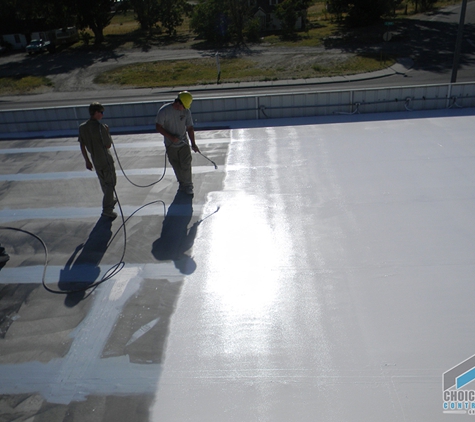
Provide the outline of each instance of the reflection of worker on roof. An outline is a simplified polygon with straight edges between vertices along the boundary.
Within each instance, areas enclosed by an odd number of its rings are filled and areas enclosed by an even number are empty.
[[[113,219],[118,216],[114,211],[116,201],[114,193],[116,182],[116,175],[113,158],[110,152],[110,148],[112,144],[112,139],[110,135],[108,126],[99,122],[103,118],[104,108],[99,102],[94,102],[89,107],[90,119],[79,126],[79,140],[83,157],[88,170],[95,168],[103,193],[102,208],[103,206],[102,216],[108,217]],[[88,153],[90,154],[92,161],[89,158]]]
[[[197,232],[199,221],[192,225],[188,231],[188,226],[193,214],[192,201],[192,197],[179,190],[168,210],[162,225],[162,230],[159,238],[153,243],[152,252],[153,256],[158,260],[173,260],[175,265],[182,274],[191,274],[197,266],[190,256],[186,255],[187,251],[192,248]]]
[[[194,152],[201,152],[195,142],[195,137],[192,117],[190,109],[193,99],[191,93],[184,91],[179,93],[177,97],[173,103],[168,103],[161,107],[156,116],[156,130],[163,135],[168,158],[174,170],[177,179],[179,183],[179,190],[193,196],[193,189],[191,165],[192,159],[190,145]]]

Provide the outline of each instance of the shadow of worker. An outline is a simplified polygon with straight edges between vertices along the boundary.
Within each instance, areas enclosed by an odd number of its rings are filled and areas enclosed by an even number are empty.
[[[176,268],[183,274],[192,274],[196,268],[196,264],[192,258],[186,253],[193,245],[197,232],[199,222],[196,222],[188,231],[188,225],[191,220],[193,212],[192,203],[192,196],[180,191],[178,191],[173,201],[168,210],[162,225],[162,229],[160,237],[153,243],[152,250],[152,254],[157,260],[161,261],[172,260]]]
[[[112,236],[112,221],[110,218],[101,216],[94,227],[85,243],[78,245],[64,267],[60,272],[60,279],[58,285],[59,289],[68,292],[65,301],[65,305],[69,307],[75,306],[85,297],[88,287],[95,283],[99,276],[101,271],[99,265],[107,249],[110,240]]]

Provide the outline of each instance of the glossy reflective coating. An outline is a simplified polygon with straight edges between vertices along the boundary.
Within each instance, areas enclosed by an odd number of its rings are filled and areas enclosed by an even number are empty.
[[[111,221],[100,219],[100,188],[94,174],[86,171],[75,138],[1,142],[0,148],[1,240],[11,258],[0,271],[0,413],[10,420],[77,420],[174,422],[315,421],[444,421],[452,417],[444,412],[443,374],[474,355],[472,306],[475,227],[473,221],[475,177],[474,110],[448,110],[443,112],[353,116],[261,122],[245,127],[197,131],[197,142],[202,152],[219,166],[217,170],[200,154],[193,154],[195,197],[177,193],[177,183],[169,168],[162,182],[143,189],[131,186],[119,172],[117,191],[127,228],[124,234],[121,218]],[[164,165],[162,140],[155,134],[114,136],[122,167],[135,182],[147,184],[161,176]],[[53,295],[41,286],[43,253],[37,240],[4,227],[21,227],[41,237],[49,247],[49,261],[45,281],[49,287],[60,290],[101,280],[125,252],[123,269],[88,294]]]

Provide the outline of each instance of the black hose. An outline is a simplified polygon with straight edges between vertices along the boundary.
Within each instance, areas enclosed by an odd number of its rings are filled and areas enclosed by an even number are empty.
[[[166,161],[167,163],[166,157],[166,153],[165,155],[163,175],[156,181],[146,185],[139,185],[133,182],[126,174],[122,166],[118,155],[115,146],[114,142],[112,142],[112,144],[117,161],[122,172],[122,173],[126,179],[128,181],[133,185],[140,188],[146,188],[154,185],[158,183],[164,178],[166,171]]]
[[[42,278],[42,285],[48,292],[56,294],[70,294],[84,292],[95,288],[104,282],[110,279],[120,272],[125,265],[124,259],[126,251],[126,233],[125,226],[127,222],[132,216],[145,207],[157,203],[162,203],[164,208],[164,216],[166,212],[165,203],[161,200],[157,200],[146,204],[140,207],[136,210],[126,219],[124,218],[121,206],[119,205],[122,217],[122,224],[116,231],[107,245],[108,248],[122,228],[124,232],[124,245],[121,257],[118,263],[108,269],[100,280],[81,288],[68,290],[56,290],[47,286],[45,278],[49,259],[49,255],[47,246],[43,239],[37,235],[26,230],[7,226],[0,226],[0,230],[9,230],[21,232],[32,236],[40,242],[44,250],[44,260]],[[70,281],[70,283],[74,283],[74,281]],[[81,283],[78,280],[77,283]]]

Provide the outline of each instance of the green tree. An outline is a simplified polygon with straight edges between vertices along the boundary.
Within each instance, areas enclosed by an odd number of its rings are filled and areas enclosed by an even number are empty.
[[[389,8],[393,16],[396,16],[396,9],[402,5],[403,1],[404,0],[388,0],[389,2]]]
[[[50,0],[17,0],[29,5],[31,11],[36,19],[42,19],[45,25],[48,29],[59,28],[63,28],[76,25],[77,16],[76,3],[74,0],[64,0],[60,1]]]
[[[223,7],[222,0],[199,0],[199,2],[195,7],[192,16],[190,24],[191,29],[200,37],[206,40],[206,41],[218,44],[223,44],[231,40],[229,29],[229,19]]]
[[[168,35],[176,35],[176,28],[182,24],[184,20],[184,16],[190,12],[190,8],[186,0],[160,0],[160,16],[159,18],[162,26],[165,28]]]
[[[331,13],[336,15],[338,20],[341,20],[344,13],[347,13],[346,20],[347,25],[353,27],[358,27],[371,25],[375,23],[384,16],[394,14],[396,8],[401,2],[401,0],[329,0],[327,3],[327,10]],[[437,0],[410,0],[415,2],[420,1],[433,2]]]
[[[0,0],[0,24],[1,32],[5,34],[16,32],[18,32],[14,29],[19,27],[18,22],[18,17],[17,13],[16,0]]]
[[[420,13],[425,12],[429,10],[433,7],[437,0],[411,0],[415,7],[415,12],[417,13],[422,12]]]
[[[223,2],[224,7],[227,11],[226,15],[227,15],[229,23],[229,28],[230,36],[232,40],[239,44],[244,41],[244,35],[247,21],[250,19],[250,8],[248,0],[227,0]]]
[[[195,7],[192,17],[191,24],[191,29],[200,37],[210,42],[220,44],[229,42],[242,43],[246,38],[255,40],[258,36],[259,21],[254,18],[251,13],[252,11],[248,0],[199,0],[199,2]],[[295,25],[300,16],[302,18],[302,22],[305,23],[307,10],[314,0],[284,0],[276,9],[280,20],[282,21],[284,34],[289,37],[296,32]]]
[[[261,23],[259,18],[255,17],[246,21],[244,30],[245,38],[250,42],[258,42],[261,35]]]
[[[349,4],[348,0],[330,0],[326,2],[326,7],[327,11],[333,15],[335,15],[337,21],[342,21],[343,19],[343,14],[347,12],[348,12]]]
[[[0,0],[0,24],[1,32],[5,33],[14,32],[23,32],[26,34],[36,31],[58,28],[75,25],[76,21],[75,1],[71,0],[64,0],[60,1],[50,0]]]
[[[94,42],[96,45],[101,44],[104,40],[103,29],[109,25],[114,14],[113,10],[114,0],[75,0],[75,8],[77,19],[77,24],[80,29],[88,27],[93,31],[95,37]]]
[[[161,25],[169,35],[176,35],[176,28],[182,24],[184,20],[184,16],[190,13],[191,7],[187,1],[188,0],[127,0],[127,2],[133,9],[136,16],[136,20],[140,23],[141,29],[151,32],[154,27],[159,27]]]
[[[89,28],[92,30],[95,36],[95,44],[101,44],[104,39],[103,30],[110,22],[114,14],[112,10],[116,0],[63,0],[59,1],[55,0],[0,0],[0,23],[7,19],[12,20],[17,24],[17,32],[19,28],[19,24],[21,21],[22,30],[27,33],[39,30],[59,28],[75,25],[80,29]],[[7,26],[2,26],[2,28],[7,28]]]
[[[301,19],[303,29],[305,26],[307,11],[312,2],[311,0],[285,0],[278,5],[275,11],[275,15],[281,21],[282,34],[282,38],[287,39],[293,39],[296,37],[298,29],[296,26],[299,18]]]
[[[296,25],[298,17],[294,1],[290,0],[285,0],[279,4],[275,10],[275,15],[281,23],[281,27],[282,33],[281,35],[283,39],[295,39],[297,32]]]
[[[53,1],[46,1],[40,0],[43,8],[42,11],[44,17],[45,15],[46,23],[50,28],[64,28],[76,25],[76,16],[74,12],[74,6],[72,2],[62,1],[60,2],[52,0]]]
[[[158,0],[129,0],[133,8],[136,18],[140,25],[142,30],[151,31],[153,27],[157,25],[160,17],[160,5]]]
[[[381,17],[389,12],[389,2],[386,0],[353,0],[353,4],[350,6],[347,18],[347,24],[352,27],[368,26],[377,22]]]

